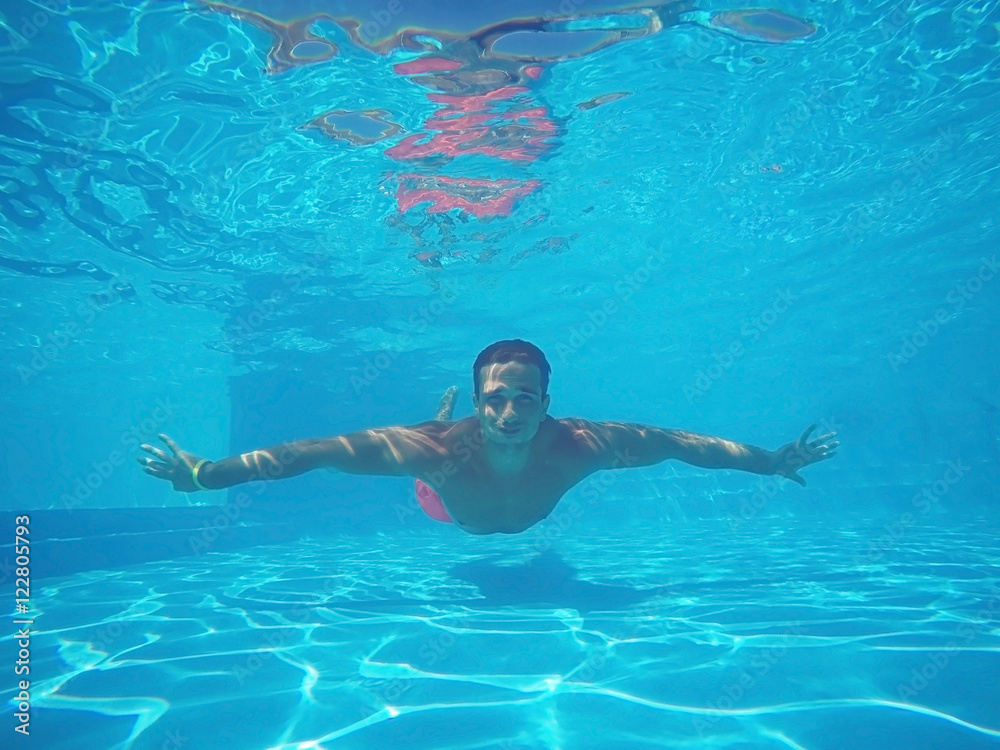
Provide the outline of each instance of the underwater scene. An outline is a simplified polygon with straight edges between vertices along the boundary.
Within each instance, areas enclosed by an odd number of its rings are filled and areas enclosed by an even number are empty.
[[[4,727],[0,747],[57,750],[1000,750],[1000,233],[1000,5],[993,2],[620,2],[593,0],[184,0],[6,0],[0,6],[0,527]]]

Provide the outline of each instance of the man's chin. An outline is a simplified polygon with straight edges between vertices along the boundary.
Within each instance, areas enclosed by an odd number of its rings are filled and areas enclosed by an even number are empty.
[[[513,433],[506,433],[501,431],[497,431],[497,435],[499,440],[505,444],[529,443],[535,434],[526,427],[522,427]]]

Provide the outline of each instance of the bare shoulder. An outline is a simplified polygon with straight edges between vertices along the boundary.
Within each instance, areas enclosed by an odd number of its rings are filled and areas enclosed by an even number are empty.
[[[406,428],[410,441],[416,446],[418,452],[433,460],[439,461],[448,457],[458,444],[469,437],[474,436],[479,423],[472,417],[456,421],[430,421],[410,426]]]
[[[618,452],[622,449],[624,439],[635,426],[619,422],[607,422],[595,421],[579,418],[558,419],[558,438],[561,449],[568,458],[577,461],[588,472],[609,468]]]
[[[606,447],[609,437],[608,424],[579,418],[554,419],[553,440],[553,448],[567,456],[585,460],[598,454]]]
[[[446,459],[458,439],[455,434],[460,423],[429,421],[417,424],[367,429],[323,441],[333,456],[345,453],[351,458],[343,464],[350,464],[357,473],[380,474],[397,474],[417,476],[438,465]]]
[[[559,440],[568,447],[585,448],[599,442],[606,441],[612,432],[613,423],[598,422],[579,418],[566,418],[557,420]]]
[[[420,435],[438,440],[445,441],[459,439],[474,432],[479,423],[474,418],[469,417],[456,421],[444,421],[432,420],[405,428],[415,435]]]

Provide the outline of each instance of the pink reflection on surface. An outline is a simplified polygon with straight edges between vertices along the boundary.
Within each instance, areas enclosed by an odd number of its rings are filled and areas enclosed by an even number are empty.
[[[505,86],[482,94],[460,95],[432,93],[426,98],[443,107],[423,123],[426,132],[405,137],[400,143],[386,151],[386,155],[396,160],[411,160],[432,157],[453,158],[464,155],[476,154],[517,162],[533,162],[553,147],[551,140],[558,130],[547,109],[526,99],[530,89],[522,86]]]
[[[480,219],[493,216],[506,216],[511,213],[517,201],[532,193],[541,186],[541,182],[536,180],[521,181],[510,179],[489,180],[414,174],[398,175],[396,198],[400,213],[424,203],[431,203],[425,210],[429,213],[443,213],[455,209]]]

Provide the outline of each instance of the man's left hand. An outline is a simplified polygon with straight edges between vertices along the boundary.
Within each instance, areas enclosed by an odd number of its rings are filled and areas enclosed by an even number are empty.
[[[835,456],[839,443],[836,439],[836,432],[830,432],[811,442],[807,441],[809,436],[818,426],[814,424],[807,429],[796,442],[788,444],[773,452],[774,464],[774,474],[779,474],[796,482],[803,486],[807,485],[805,480],[798,474],[798,470],[806,466]]]

